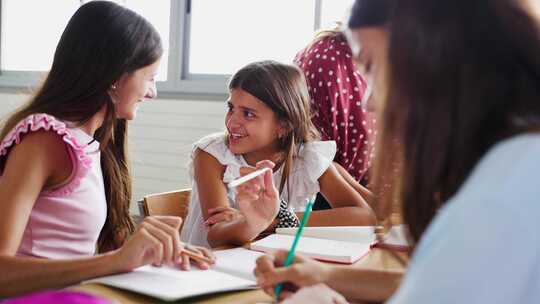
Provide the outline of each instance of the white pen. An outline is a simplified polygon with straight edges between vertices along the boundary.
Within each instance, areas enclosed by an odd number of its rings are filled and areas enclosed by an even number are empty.
[[[266,167],[261,169],[260,169],[250,173],[246,175],[236,179],[228,183],[228,187],[231,188],[237,187],[238,186],[260,175],[269,170],[271,170],[272,169]]]

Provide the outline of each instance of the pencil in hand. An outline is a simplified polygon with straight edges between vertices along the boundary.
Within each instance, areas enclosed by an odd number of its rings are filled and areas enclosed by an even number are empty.
[[[188,245],[180,249],[180,254],[186,255],[190,257],[192,259],[199,262],[204,262],[210,265],[214,264],[215,263],[215,259],[208,257],[205,256],[198,252],[192,250]]]
[[[305,212],[298,229],[297,230],[290,250],[289,251],[285,261],[283,267],[288,267],[293,261],[294,256],[296,248],[300,239],[303,229],[305,226],[312,210],[313,200],[309,198],[306,208]],[[282,283],[276,285],[274,290],[275,296],[278,300],[283,287]]]

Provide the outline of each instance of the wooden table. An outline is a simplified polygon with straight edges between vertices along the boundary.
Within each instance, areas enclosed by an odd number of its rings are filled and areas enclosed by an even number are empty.
[[[160,300],[135,293],[95,283],[84,283],[68,288],[71,290],[86,292],[107,298],[118,303],[156,303]],[[189,303],[195,303],[213,304],[222,303],[236,303],[240,304],[255,303],[272,303],[272,298],[260,290],[256,290],[224,293],[220,294],[215,294],[194,298],[190,298]],[[388,250],[374,248],[367,255],[354,264],[354,267],[383,270],[397,270],[405,268],[401,262],[392,254]],[[398,253],[402,258],[406,259],[405,253]],[[176,303],[187,303],[181,300]]]

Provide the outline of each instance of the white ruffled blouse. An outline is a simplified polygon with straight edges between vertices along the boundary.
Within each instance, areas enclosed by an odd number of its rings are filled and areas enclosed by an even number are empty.
[[[233,154],[227,147],[223,133],[216,133],[204,137],[194,144],[189,165],[189,173],[192,189],[188,212],[181,234],[182,241],[195,245],[210,247],[207,241],[208,228],[204,224],[204,220],[201,211],[198,192],[205,188],[198,186],[193,177],[193,160],[197,149],[201,149],[216,158],[225,168],[223,179],[224,184],[240,177],[239,169],[248,165],[242,155]],[[287,201],[291,210],[297,212],[304,211],[308,199],[313,198],[320,190],[318,179],[329,167],[336,153],[336,145],[334,141],[314,141],[303,144],[299,151],[299,155],[294,160],[291,172],[281,194],[281,198]],[[231,207],[238,208],[235,197],[235,191],[229,189],[227,194]],[[273,175],[274,185],[279,185],[282,174],[282,166]]]

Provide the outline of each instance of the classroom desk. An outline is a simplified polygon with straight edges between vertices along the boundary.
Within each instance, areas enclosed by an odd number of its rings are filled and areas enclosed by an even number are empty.
[[[135,293],[94,283],[90,284],[84,283],[68,288],[71,290],[86,292],[98,295],[119,303],[132,303],[136,304],[147,303],[155,303],[160,301],[156,299]],[[202,303],[207,304],[230,303],[246,304],[251,303],[271,303],[272,299],[261,290],[253,290],[249,291],[231,292],[221,294],[216,294],[190,299],[189,303]],[[396,257],[386,250],[374,248],[364,257],[354,264],[355,267],[359,267],[372,269],[387,270],[403,269],[402,265]],[[402,258],[406,259],[406,254],[398,253]],[[182,304],[182,301],[177,302]]]

